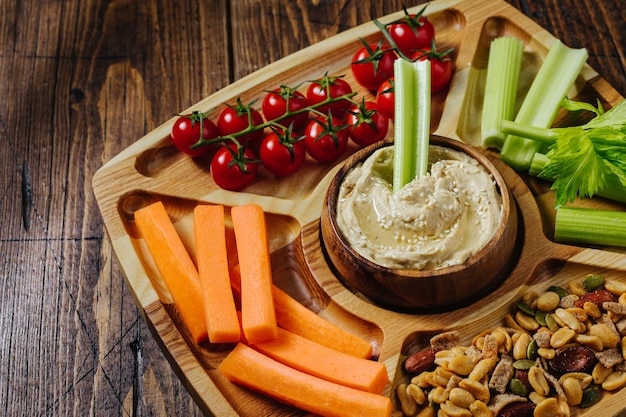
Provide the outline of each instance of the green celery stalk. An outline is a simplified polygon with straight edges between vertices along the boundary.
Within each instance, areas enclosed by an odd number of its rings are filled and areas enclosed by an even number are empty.
[[[626,247],[626,212],[622,212],[607,210],[576,207],[561,207],[556,211],[555,226],[555,241],[563,243],[572,243],[600,245]]]
[[[394,64],[395,113],[394,118],[394,163],[393,190],[398,191],[409,182],[426,174],[428,169],[428,152],[430,129],[430,102],[431,98],[430,61],[418,61],[413,63],[402,59],[397,59]]]
[[[501,149],[506,136],[500,129],[500,120],[512,120],[515,114],[515,107],[524,47],[523,41],[513,37],[501,37],[493,40],[490,45],[488,64],[481,123],[481,142],[483,147]]]
[[[526,125],[547,128],[551,126],[566,95],[573,85],[587,59],[588,55],[586,49],[575,49],[567,47],[557,39],[551,47],[530,88],[515,119],[516,122]],[[500,157],[503,161],[517,171],[527,171],[535,153],[541,150],[542,144],[531,139],[508,135],[505,140],[501,150]]]

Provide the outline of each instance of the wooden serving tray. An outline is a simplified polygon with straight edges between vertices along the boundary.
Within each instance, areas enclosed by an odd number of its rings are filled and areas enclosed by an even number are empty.
[[[93,177],[93,187],[106,229],[134,297],[166,355],[204,412],[221,416],[301,415],[305,413],[235,386],[221,376],[215,368],[233,346],[193,343],[132,221],[135,209],[155,200],[163,201],[190,253],[194,256],[192,221],[193,207],[199,203],[224,204],[226,208],[254,201],[266,210],[275,283],[318,314],[370,341],[376,357],[385,363],[394,386],[403,378],[400,366],[405,356],[426,343],[432,335],[444,330],[459,329],[466,343],[482,329],[499,326],[515,300],[532,287],[540,291],[550,285],[563,284],[591,273],[602,273],[609,279],[626,280],[626,253],[612,248],[595,249],[554,243],[551,239],[554,222],[554,200],[548,184],[534,179],[522,178],[497,159],[497,155],[489,154],[514,193],[520,215],[520,228],[516,266],[497,290],[465,307],[451,311],[404,314],[382,309],[346,288],[333,273],[324,255],[320,242],[319,219],[327,185],[341,164],[321,165],[308,158],[303,168],[290,178],[278,179],[261,169],[257,181],[243,192],[231,192],[220,189],[211,181],[207,161],[188,158],[174,149],[168,135],[175,119],[171,119],[110,160]],[[428,5],[427,12],[436,29],[438,47],[455,47],[455,73],[450,89],[433,97],[432,133],[477,144],[475,121],[482,101],[480,88],[486,67],[489,43],[494,37],[513,34],[525,41],[524,71],[521,86],[528,85],[555,38],[505,2],[498,0],[438,0]],[[373,22],[352,29],[298,52],[252,74],[201,101],[186,111],[215,109],[217,115],[224,103],[234,103],[238,96],[246,103],[263,96],[265,91],[283,84],[293,86],[328,74],[341,75],[360,93],[357,97],[373,98],[371,93],[358,88],[349,68],[352,55],[360,45],[359,38],[376,41],[381,35]],[[594,101],[599,97],[608,108],[623,98],[591,68],[586,65],[570,97]],[[606,397],[595,409],[575,410],[574,415],[593,415],[599,406],[609,416],[622,409],[626,394],[624,390]],[[594,207],[611,207],[624,210],[623,206],[598,199],[579,203]],[[380,20],[386,23],[403,15],[401,11]],[[565,116],[559,116],[557,124],[568,124]],[[357,150],[351,146],[345,156]],[[386,392],[393,397],[391,384]],[[233,245],[232,229],[228,242]]]

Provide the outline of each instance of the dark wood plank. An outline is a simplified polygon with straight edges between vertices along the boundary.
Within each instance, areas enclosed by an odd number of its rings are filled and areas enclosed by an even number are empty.
[[[423,1],[331,1],[241,0],[225,2],[101,0],[46,2],[1,0],[0,7],[0,163],[4,172],[0,178],[0,250],[3,260],[0,269],[0,415],[198,415],[202,414],[171,368],[137,310],[112,253],[89,185],[94,172],[104,163],[141,136],[209,94],[250,73],[296,51],[356,25]],[[626,11],[619,0],[549,0],[542,2],[511,0],[512,4],[569,45],[589,49],[589,63],[621,93],[626,94]]]

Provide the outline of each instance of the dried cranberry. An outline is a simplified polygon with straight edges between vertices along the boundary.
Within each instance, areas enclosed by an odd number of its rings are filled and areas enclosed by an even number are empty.
[[[575,307],[583,307],[586,302],[591,302],[601,307],[603,302],[611,301],[616,302],[618,298],[613,294],[607,290],[603,289],[593,291],[589,292],[579,297],[579,298],[575,303]]]
[[[576,372],[586,372],[590,374],[597,361],[593,350],[583,345],[578,346],[571,346],[558,351],[555,356],[550,362],[550,367],[555,371],[559,373]]]

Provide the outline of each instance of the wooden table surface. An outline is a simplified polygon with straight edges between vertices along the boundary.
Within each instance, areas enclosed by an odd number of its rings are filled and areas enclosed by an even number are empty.
[[[134,1],[128,0],[0,1],[0,214],[2,218],[0,235],[0,415],[12,416],[163,415],[201,415],[201,411],[171,368],[136,307],[111,250],[91,189],[91,178],[99,167],[134,141],[199,100],[275,60],[352,27],[423,1],[379,0],[340,1],[332,0]],[[569,46],[588,48],[589,62],[621,95],[626,94],[626,10],[621,0],[509,0],[515,6]]]

